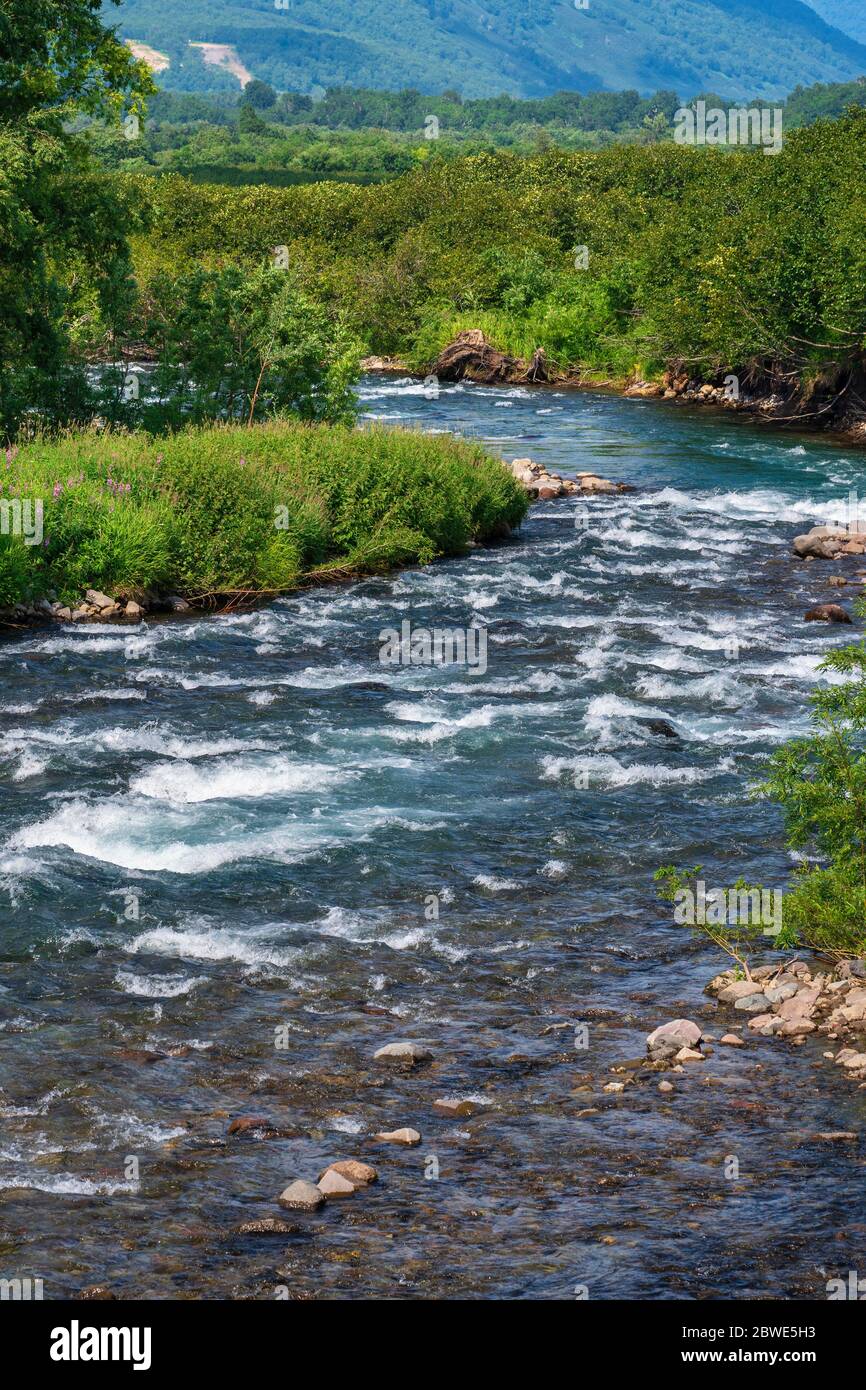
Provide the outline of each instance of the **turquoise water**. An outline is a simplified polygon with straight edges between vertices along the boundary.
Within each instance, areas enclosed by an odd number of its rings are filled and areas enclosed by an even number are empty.
[[[640,1055],[649,1029],[673,1016],[702,1017],[704,984],[722,961],[674,926],[650,879],[660,862],[703,863],[710,885],[745,877],[782,887],[792,869],[775,812],[745,795],[767,751],[802,727],[819,659],[845,633],[801,621],[836,566],[794,564],[790,537],[841,510],[862,475],[861,455],[712,414],[592,394],[449,386],[431,401],[414,382],[367,379],[363,406],[379,419],[477,435],[507,458],[530,456],[566,473],[590,469],[636,486],[627,496],[540,503],[512,542],[418,571],[297,595],[250,614],[114,629],[49,630],[3,641],[0,822],[0,1275],[43,1277],[48,1298],[106,1281],[124,1297],[274,1297],[275,1288],[328,1297],[568,1297],[585,1284],[592,1298],[813,1297],[834,1273],[858,1267],[861,1149],[813,1142],[815,1131],[861,1127],[863,1098],[820,1060],[819,1043],[793,1050],[763,1039],[679,1078],[673,1099],[647,1084],[615,1096],[601,1090],[613,1062]],[[351,1155],[375,1162],[381,1183],[280,1238],[235,1235],[241,1222],[282,1214],[273,1199],[288,1182]],[[382,665],[380,632],[406,621],[425,627],[486,626],[486,670]],[[400,1037],[425,1041],[433,1066],[396,1076],[372,1064],[375,1048]],[[262,1140],[227,1137],[231,1117],[266,1114],[286,1135]],[[409,1151],[373,1143],[375,1132],[406,1125],[422,1131],[423,1145]],[[431,1109],[442,1095],[473,1099],[475,1114],[452,1119]],[[589,1025],[589,1048],[574,1048],[575,1024]],[[724,1159],[739,1157],[740,1181],[725,1180]],[[652,731],[663,718],[677,737]]]

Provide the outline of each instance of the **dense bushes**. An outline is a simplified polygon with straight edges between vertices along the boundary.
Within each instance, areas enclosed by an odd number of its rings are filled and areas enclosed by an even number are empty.
[[[852,111],[846,118],[791,133],[780,155],[660,145],[571,154],[554,151],[528,159],[502,154],[429,164],[388,184],[365,188],[327,183],[295,190],[202,188],[176,178],[131,177],[140,199],[151,203],[153,231],[135,247],[141,277],[170,262],[258,265],[274,244],[284,243],[304,289],[345,320],[371,351],[408,356],[417,365],[431,360],[447,338],[463,327],[485,326],[498,347],[521,356],[541,345],[555,362],[620,375],[682,360],[693,373],[792,374],[804,382],[855,362],[866,334],[866,111]]]
[[[28,546],[21,535],[0,535],[0,607],[50,594],[75,602],[88,586],[126,597],[150,589],[177,589],[195,598],[240,591],[273,592],[289,589],[305,574],[318,570],[372,571],[461,552],[472,538],[485,541],[519,524],[526,510],[525,496],[505,467],[475,444],[408,431],[274,424],[252,428],[222,426],[205,430],[187,429],[158,442],[145,435],[85,433],[8,452],[2,496],[44,502],[42,543]]]
[[[812,735],[792,741],[774,754],[768,778],[760,790],[782,806],[789,845],[800,860],[793,884],[784,897],[782,946],[806,946],[843,955],[866,954],[866,644],[859,642],[832,651],[819,668],[845,676],[844,682],[816,690],[811,697]]]

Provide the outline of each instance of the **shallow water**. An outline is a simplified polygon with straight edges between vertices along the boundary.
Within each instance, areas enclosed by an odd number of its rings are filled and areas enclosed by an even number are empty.
[[[744,877],[781,887],[791,870],[776,812],[745,795],[766,751],[802,727],[820,656],[846,635],[801,620],[830,567],[791,562],[790,536],[841,509],[862,471],[856,453],[719,416],[593,394],[456,387],[429,401],[416,383],[367,380],[364,407],[377,418],[478,435],[507,458],[528,455],[566,473],[589,468],[638,486],[633,495],[539,504],[513,542],[422,570],[292,597],[253,614],[157,624],[130,631],[92,627],[24,635],[2,645],[0,814],[0,1277],[43,1277],[49,1299],[104,1281],[122,1297],[405,1297],[570,1297],[583,1284],[592,1298],[823,1297],[826,1279],[864,1266],[863,1147],[817,1142],[817,1131],[862,1128],[864,1097],[820,1058],[821,1047],[758,1040],[676,1077],[672,1098],[648,1083],[603,1094],[612,1063],[641,1055],[648,1030],[675,1015],[712,1019],[702,986],[723,961],[674,925],[651,882],[659,863],[702,864],[711,886]],[[375,1162],[381,1182],[278,1238],[234,1234],[241,1222],[283,1214],[274,1199],[288,1182],[350,1155]],[[382,666],[379,633],[406,620],[429,628],[487,624],[487,669]],[[371,1063],[377,1046],[408,1036],[433,1049],[432,1066],[396,1075]],[[266,1114],[286,1138],[227,1138],[231,1117]],[[424,1135],[414,1150],[374,1144],[374,1133],[410,1124]],[[431,1109],[445,1096],[474,1099],[476,1113],[454,1120]],[[679,738],[652,733],[649,718],[668,719]],[[575,1048],[576,1024],[589,1024],[589,1048]]]

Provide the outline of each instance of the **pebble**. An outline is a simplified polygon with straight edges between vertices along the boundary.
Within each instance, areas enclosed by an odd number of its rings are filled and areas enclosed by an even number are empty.
[[[447,1115],[457,1117],[467,1117],[472,1115],[476,1112],[477,1106],[473,1101],[442,1098],[433,1102],[433,1109]]]
[[[418,1145],[421,1141],[421,1135],[416,1129],[405,1127],[393,1131],[377,1133],[374,1137],[377,1141],[408,1146]]]
[[[243,1116],[235,1119],[229,1124],[228,1135],[240,1134],[252,1132],[262,1132],[272,1131],[274,1127],[266,1117],[258,1116]]]
[[[661,1080],[658,1085],[658,1091],[665,1093],[669,1093],[675,1090],[673,1084],[666,1080]]]
[[[316,1186],[304,1180],[296,1180],[284,1189],[278,1199],[279,1204],[285,1208],[310,1212],[318,1209],[325,1202],[325,1196]]]
[[[604,1085],[603,1090],[610,1093],[617,1093],[622,1092],[625,1088],[625,1083],[619,1082],[609,1082]]]
[[[684,1046],[676,1055],[675,1062],[682,1063],[696,1061],[704,1062],[705,1058],[701,1052]]]
[[[737,1035],[732,1033],[727,1033],[720,1038],[720,1045],[726,1045],[740,1047],[745,1046],[744,1040]]]

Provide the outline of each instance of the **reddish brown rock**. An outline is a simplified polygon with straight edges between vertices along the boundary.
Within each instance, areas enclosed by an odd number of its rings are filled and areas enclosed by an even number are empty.
[[[370,1165],[356,1160],[343,1160],[332,1163],[324,1170],[319,1179],[320,1184],[327,1173],[333,1172],[348,1180],[356,1186],[365,1186],[377,1181],[378,1175],[376,1169]]]
[[[851,617],[841,605],[833,603],[825,603],[816,605],[805,613],[805,621],[819,621],[849,624],[853,623]]]

